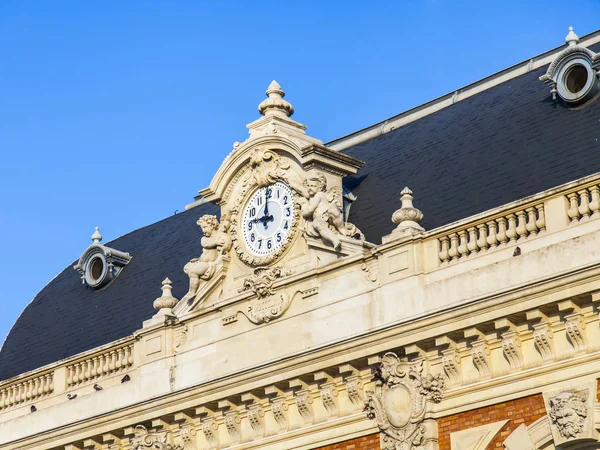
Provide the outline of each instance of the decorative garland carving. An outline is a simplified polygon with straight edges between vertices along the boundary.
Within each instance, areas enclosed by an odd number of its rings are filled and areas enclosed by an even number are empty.
[[[134,430],[134,437],[131,438],[132,449],[135,450],[151,449],[156,450],[181,450],[183,449],[180,445],[173,446],[167,442],[167,432],[150,432],[142,425],[137,425]]]
[[[284,182],[297,194],[301,197],[303,189],[299,176],[292,170],[290,160],[271,150],[264,150],[259,148],[253,150],[250,154],[250,160],[240,183],[241,188],[235,197],[231,208],[232,222],[231,236],[233,247],[240,260],[250,266],[265,266],[280,258],[288,248],[298,227],[300,206],[296,203],[294,209],[288,240],[271,255],[259,256],[250,255],[246,250],[239,228],[241,217],[242,206],[250,194],[259,188],[280,181]]]
[[[438,436],[429,436],[423,422],[425,418],[426,405],[429,400],[438,403],[442,400],[446,386],[444,376],[440,374],[433,376],[429,374],[423,376],[423,361],[411,362],[401,361],[396,354],[391,352],[384,355],[376,373],[375,391],[366,391],[365,410],[369,419],[376,420],[381,432],[381,448],[385,450],[417,450],[428,441],[436,441]]]

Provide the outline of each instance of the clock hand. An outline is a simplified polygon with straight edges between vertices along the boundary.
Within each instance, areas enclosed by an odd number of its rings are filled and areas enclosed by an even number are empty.
[[[264,214],[263,212],[264,217],[268,217],[269,216],[268,203],[269,196],[268,193],[268,188],[265,188],[265,205]]]

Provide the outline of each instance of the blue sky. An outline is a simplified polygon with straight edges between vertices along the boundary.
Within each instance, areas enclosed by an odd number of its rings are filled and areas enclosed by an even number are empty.
[[[205,187],[234,142],[246,139],[245,124],[258,117],[257,108],[271,79],[278,80],[296,110],[295,119],[308,125],[308,133],[326,142],[379,121],[562,44],[570,24],[581,37],[599,27],[600,1],[508,1],[496,2],[425,0],[378,2],[328,1],[281,2],[125,1],[4,1],[0,2],[0,236],[3,257],[0,263],[0,343],[27,303],[59,272],[72,263],[91,241],[90,237],[97,224],[107,241],[184,209],[199,189]]]

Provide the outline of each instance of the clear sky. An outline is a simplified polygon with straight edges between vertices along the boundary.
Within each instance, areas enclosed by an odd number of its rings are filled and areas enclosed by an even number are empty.
[[[57,274],[72,263],[90,243],[94,226],[98,225],[106,241],[180,211],[207,184],[234,142],[246,139],[245,124],[258,117],[257,108],[271,79],[279,81],[296,110],[295,119],[308,125],[308,133],[326,142],[384,119],[562,44],[570,24],[581,37],[599,28],[600,1],[456,1],[444,0],[255,2],[205,1],[51,1],[1,0],[0,5],[0,287],[0,343],[24,307]]]

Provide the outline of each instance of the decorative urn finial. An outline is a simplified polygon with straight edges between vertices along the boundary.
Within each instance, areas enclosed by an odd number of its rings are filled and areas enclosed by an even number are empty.
[[[418,224],[423,218],[423,213],[418,209],[413,206],[413,200],[412,191],[406,186],[401,192],[401,196],[400,198],[402,203],[401,208],[395,211],[392,216],[392,222],[397,225],[396,229],[389,235],[384,237],[386,242],[393,239],[422,233],[425,229]]]
[[[579,41],[579,37],[574,33],[573,28],[574,27],[569,27],[569,32],[566,37],[565,41],[569,46],[573,46],[577,45]]]
[[[100,243],[103,237],[102,236],[99,231],[99,227],[97,225],[93,234],[91,237],[94,243]]]
[[[264,100],[259,104],[258,109],[259,113],[266,116],[273,116],[290,117],[294,112],[294,108],[290,103],[283,99],[285,93],[274,79],[270,84],[266,92],[268,98]]]
[[[162,283],[162,295],[155,300],[153,304],[154,308],[158,311],[157,315],[172,315],[172,308],[176,306],[179,300],[172,295],[172,283],[169,278],[165,278],[165,279]]]

